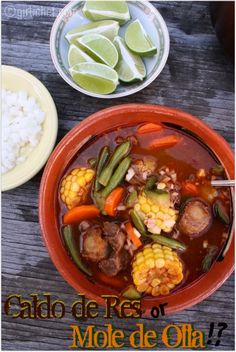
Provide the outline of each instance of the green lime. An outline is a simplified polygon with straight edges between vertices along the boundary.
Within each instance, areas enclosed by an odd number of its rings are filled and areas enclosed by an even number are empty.
[[[138,80],[143,80],[143,79],[146,75],[146,71],[145,66],[141,58],[135,54],[130,51],[126,45],[123,38],[122,38],[118,36],[114,38],[114,43],[118,51],[119,55],[119,60],[117,65],[115,68],[118,74],[120,80],[124,82],[132,82]]]
[[[90,92],[101,94],[108,94],[113,92],[116,88],[118,84],[118,75],[116,71],[110,67],[103,64],[97,63],[81,63],[76,65],[69,69],[72,77],[75,82],[84,89]]]
[[[147,34],[139,20],[137,19],[129,25],[126,31],[125,36],[125,42],[126,44],[129,48],[131,50],[135,53],[141,56],[151,56],[156,54],[157,53],[157,49],[154,45],[149,35]]]
[[[68,32],[65,36],[67,40],[71,43],[76,43],[76,39],[84,35],[94,33],[101,34],[107,37],[108,39],[113,40],[116,35],[118,34],[119,28],[119,24],[117,21],[109,20],[103,20],[105,21],[101,21],[89,23],[76,28]]]
[[[105,64],[113,68],[115,67],[118,61],[118,53],[115,46],[114,45],[109,39],[104,36],[100,34],[87,34],[89,35],[85,35],[82,37],[77,39],[77,41],[78,45],[97,61]]]
[[[73,66],[80,63],[85,62],[94,62],[94,61],[91,57],[78,47],[76,45],[72,44],[71,44],[69,48],[68,55],[68,60],[69,66]]]
[[[111,19],[119,21],[120,24],[124,24],[126,22],[130,19],[130,15],[128,6],[126,2],[127,1],[122,0],[116,1],[95,1],[87,0],[83,8],[83,12],[86,17],[91,20],[94,21],[105,19]]]

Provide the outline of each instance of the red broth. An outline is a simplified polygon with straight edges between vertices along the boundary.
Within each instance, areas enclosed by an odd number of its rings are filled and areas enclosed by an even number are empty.
[[[139,144],[132,147],[131,156],[136,159],[141,159],[147,155],[157,160],[157,170],[163,166],[176,171],[178,181],[181,182],[196,174],[199,169],[204,169],[208,178],[211,173],[211,169],[218,163],[216,159],[210,151],[194,137],[185,132],[170,128],[164,128],[162,131],[137,136]],[[182,234],[178,237],[178,241],[183,242],[187,247],[186,251],[178,254],[184,265],[184,279],[170,294],[183,286],[189,285],[204,274],[201,267],[203,259],[208,251],[203,244],[214,245],[218,247],[217,257],[222,249],[228,236],[229,226],[222,223],[219,219],[214,217],[212,224],[207,232],[201,236],[195,238],[191,238]],[[104,145],[108,145],[112,151],[117,145],[117,141],[121,136],[124,140],[129,136],[137,135],[137,126],[130,126],[110,131],[93,139],[89,144],[82,148],[65,170],[64,174],[68,174],[73,169],[77,167],[88,167],[88,159],[98,156],[99,151]],[[128,285],[132,283],[131,270],[131,264],[123,271],[113,278],[108,277],[99,270],[97,263],[87,262],[93,273],[92,278],[95,283],[104,287],[104,292],[107,286],[109,286],[119,293]],[[166,149],[152,150],[147,149],[148,144],[153,139],[162,137],[170,134],[174,134],[180,137],[180,141],[175,146]],[[229,215],[231,212],[230,193],[222,189],[221,197]],[[118,223],[125,222],[128,218],[128,211],[120,211],[114,219],[108,219]],[[67,210],[65,206],[61,201],[59,196],[59,216],[61,228],[63,216]],[[80,251],[81,245],[81,237],[77,225],[73,227],[77,241],[78,251]],[[92,197],[89,197],[87,204],[93,204]],[[95,224],[99,223],[100,219],[91,221]],[[103,216],[100,218],[105,220],[108,218]]]

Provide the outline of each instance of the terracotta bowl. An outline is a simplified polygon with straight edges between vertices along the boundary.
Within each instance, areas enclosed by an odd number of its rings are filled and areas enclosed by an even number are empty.
[[[166,107],[154,105],[136,104],[118,105],[117,106],[100,111],[92,115],[80,123],[69,132],[56,147],[47,164],[42,178],[39,197],[39,216],[41,228],[44,240],[50,256],[56,267],[65,280],[78,292],[83,293],[90,299],[95,299],[99,304],[103,305],[104,301],[101,295],[106,294],[118,294],[114,290],[107,288],[105,293],[103,288],[88,281],[84,275],[73,263],[69,257],[61,239],[59,232],[58,207],[57,202],[59,182],[64,173],[65,168],[81,147],[93,134],[100,134],[106,131],[114,128],[131,124],[139,124],[143,122],[158,122],[173,123],[186,129],[198,136],[213,152],[225,168],[227,177],[233,179],[234,177],[234,159],[232,150],[225,140],[201,121],[195,117],[182,111]],[[164,298],[152,298],[143,300],[142,305],[148,315],[151,308],[162,302],[168,302],[167,313],[179,311],[191,306],[201,301],[210,295],[223,284],[232,272],[234,268],[234,241],[228,244],[227,252],[224,259],[214,263],[209,272],[193,283]]]

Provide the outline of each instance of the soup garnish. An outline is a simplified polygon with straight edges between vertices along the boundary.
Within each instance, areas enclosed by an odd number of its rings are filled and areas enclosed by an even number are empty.
[[[215,159],[207,149],[191,136],[172,128],[168,128],[161,124],[147,123],[142,125],[125,127],[110,131],[94,140],[84,148],[70,165],[60,184],[59,200],[60,204],[62,233],[67,250],[77,266],[97,284],[111,287],[125,297],[130,298],[167,295],[181,287],[194,281],[210,269],[224,245],[227,238],[230,222],[230,192],[223,188],[211,186],[211,180],[225,178],[224,168]]]

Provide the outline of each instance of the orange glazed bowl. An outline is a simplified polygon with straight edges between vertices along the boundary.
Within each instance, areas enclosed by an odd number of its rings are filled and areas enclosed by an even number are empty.
[[[144,122],[152,122],[170,124],[174,127],[179,127],[194,135],[208,146],[218,160],[224,166],[227,179],[234,179],[234,158],[232,150],[224,139],[199,119],[185,112],[164,106],[140,104],[125,104],[102,110],[85,119],[70,131],[57,146],[49,159],[44,171],[41,183],[39,197],[39,217],[43,238],[51,258],[57,269],[67,282],[78,292],[85,294],[87,298],[96,300],[100,304],[104,306],[105,302],[101,295],[118,295],[116,290],[108,287],[105,289],[88,280],[86,276],[80,271],[70,258],[64,245],[60,233],[58,194],[59,184],[67,166],[85,143],[94,135],[100,135],[114,128],[130,125],[137,125]],[[182,310],[195,304],[206,298],[221,286],[234,270],[234,255],[233,224],[231,224],[229,239],[224,250],[224,258],[214,262],[209,271],[195,281],[164,297],[149,297],[141,300],[143,309],[147,315],[153,307],[164,301],[168,303],[166,311],[170,313]],[[233,192],[230,196],[233,200]]]

